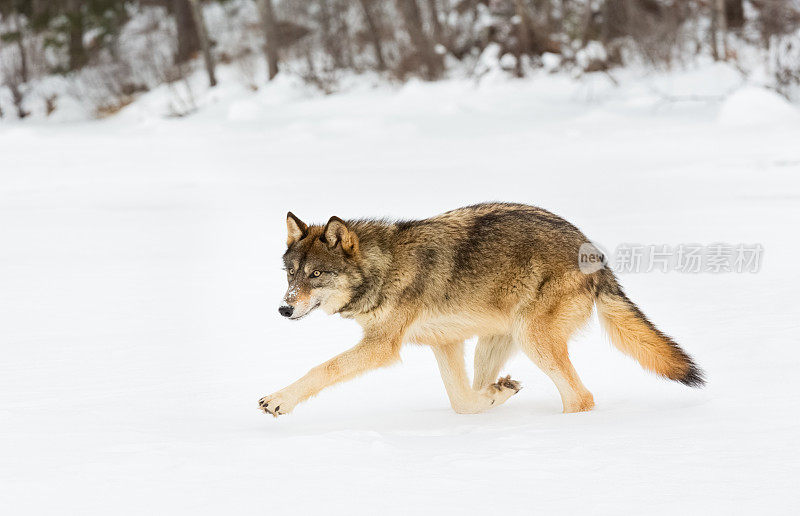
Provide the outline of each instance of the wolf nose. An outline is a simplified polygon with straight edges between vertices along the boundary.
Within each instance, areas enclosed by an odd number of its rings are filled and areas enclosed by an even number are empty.
[[[279,314],[285,317],[289,317],[293,314],[293,310],[294,310],[292,306],[285,305],[280,307],[279,308]]]

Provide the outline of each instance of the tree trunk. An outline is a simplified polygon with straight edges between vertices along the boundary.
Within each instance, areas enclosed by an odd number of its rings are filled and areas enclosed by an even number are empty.
[[[332,58],[334,68],[339,69],[346,67],[345,63],[344,52],[341,35],[338,31],[339,27],[333,27],[334,15],[331,11],[330,0],[321,0],[318,2],[320,11],[317,19],[322,37],[324,51]]]
[[[176,64],[183,63],[193,58],[196,53],[201,49],[200,39],[190,0],[173,0],[173,10],[177,32],[177,53],[175,59]]]
[[[437,0],[427,0],[429,12],[430,12],[431,24],[433,31],[433,38],[436,44],[444,44],[442,26],[439,17],[439,11],[437,3]]]
[[[22,83],[27,83],[29,79],[28,60],[26,51],[22,24],[20,22],[18,13],[16,13],[12,18],[14,21],[14,28],[17,34],[17,44],[20,55],[20,76],[22,80]]]
[[[619,37],[629,35],[629,20],[628,14],[631,9],[631,5],[629,0],[604,0],[601,4],[602,19],[601,34],[601,42],[607,43]]]
[[[524,0],[515,0],[515,17],[517,20],[515,24],[515,29],[517,38],[517,42],[515,50],[516,64],[515,73],[517,77],[524,77],[524,71],[522,65],[522,57],[530,51],[529,18],[525,7]]]
[[[33,19],[39,16],[47,13],[49,8],[48,3],[50,2],[47,0],[31,0],[30,3],[31,15]]]
[[[69,42],[68,46],[69,56],[69,70],[77,70],[83,67],[86,63],[87,59],[86,52],[83,41],[84,37],[84,19],[82,7],[83,2],[80,0],[68,0],[67,5],[67,16],[69,32]]]
[[[423,29],[421,13],[416,0],[396,0],[397,6],[403,18],[406,29],[415,48],[417,53],[425,68],[425,78],[428,80],[436,80],[442,75],[443,69],[443,64],[441,58],[436,52],[433,44],[424,32]]]
[[[264,48],[268,66],[268,79],[271,80],[277,75],[279,70],[278,63],[278,51],[277,26],[273,9],[272,0],[257,0],[265,38],[265,46]]]
[[[721,43],[722,60],[727,60],[727,21],[725,9],[725,0],[716,0],[715,4],[716,6],[716,17],[718,21],[718,30]]]
[[[376,17],[371,11],[370,6],[373,0],[359,0],[362,7],[374,50],[378,68],[381,71],[386,70],[386,64],[381,39],[381,34]]]
[[[202,8],[198,0],[189,0],[193,19],[196,27],[199,40],[203,55],[210,86],[214,87],[218,84],[215,75],[215,65],[213,57],[206,27],[203,17]]]
[[[6,82],[6,85],[10,91],[12,95],[12,100],[17,110],[17,115],[19,119],[23,119],[27,117],[30,113],[25,110],[23,106],[24,96],[19,86],[20,86],[16,81]]]
[[[545,25],[544,31],[546,31],[545,36],[548,40],[557,29],[555,22],[555,16],[553,2],[550,0],[538,0],[533,7],[534,11],[538,13],[540,11],[544,13]]]
[[[744,8],[744,4],[743,0],[726,0],[725,5],[726,22],[728,29],[741,29],[745,21]]]
[[[720,57],[718,49],[718,24],[719,24],[716,0],[712,0],[711,9],[710,32],[710,39],[712,55],[715,61],[719,60]]]
[[[386,67],[381,40],[380,32],[378,28],[377,21],[370,9],[371,0],[358,0],[362,8],[372,44],[374,50],[378,68],[381,71],[386,70]]]
[[[580,48],[584,48],[588,43],[589,39],[589,35],[592,25],[593,11],[592,4],[592,0],[587,0],[584,7],[584,10],[581,16],[581,37]]]

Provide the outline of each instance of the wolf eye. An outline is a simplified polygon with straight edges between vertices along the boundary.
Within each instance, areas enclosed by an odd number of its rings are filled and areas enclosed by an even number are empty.
[[[321,271],[317,270],[314,270],[311,275],[311,277],[315,277],[315,278],[320,276],[321,275]]]
[[[294,275],[295,273],[295,269],[293,268],[289,268],[287,271],[289,275]]]

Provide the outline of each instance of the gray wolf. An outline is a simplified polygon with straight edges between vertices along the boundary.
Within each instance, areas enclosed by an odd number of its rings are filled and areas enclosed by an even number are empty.
[[[327,313],[354,319],[363,329],[363,338],[354,347],[314,368],[296,382],[258,401],[260,410],[275,416],[291,413],[295,406],[331,385],[397,362],[402,344],[412,341],[432,348],[452,407],[457,413],[478,413],[502,404],[520,390],[520,384],[508,376],[498,378],[501,369],[514,351],[520,349],[552,380],[560,394],[565,413],[591,410],[595,403],[570,362],[567,345],[570,337],[588,321],[595,305],[602,324],[616,347],[651,372],[689,386],[704,386],[703,373],[676,342],[656,328],[623,291],[611,270],[604,265],[589,273],[578,268],[579,249],[590,241],[572,224],[543,209],[521,204],[485,203],[454,210],[428,219],[410,221],[348,220],[333,217],[324,225],[307,225],[290,212],[287,216],[287,249],[283,257],[289,286],[279,313],[292,320],[300,320],[318,307]],[[474,360],[474,379],[470,387],[464,360],[464,340],[478,336]]]

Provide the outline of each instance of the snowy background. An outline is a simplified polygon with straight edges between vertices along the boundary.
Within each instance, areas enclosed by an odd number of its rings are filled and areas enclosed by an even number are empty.
[[[409,514],[578,514],[792,514],[800,501],[799,337],[800,109],[726,64],[702,63],[670,74],[626,72],[575,77],[541,71],[519,81],[491,72],[482,78],[356,86],[326,97],[286,74],[256,93],[227,80],[197,101],[201,109],[188,118],[164,118],[175,95],[157,87],[108,120],[80,121],[78,116],[0,124],[0,506],[4,514]],[[486,200],[518,201],[542,206],[565,217],[609,249],[621,244],[756,243],[764,246],[762,269],[756,274],[626,274],[620,278],[630,296],[708,372],[709,386],[702,391],[659,380],[610,347],[595,319],[571,347],[573,362],[598,404],[591,413],[563,415],[556,388],[529,360],[517,356],[504,369],[525,386],[508,404],[481,415],[458,415],[451,411],[430,349],[407,346],[401,364],[330,389],[277,420],[260,413],[256,402],[358,341],[356,323],[318,313],[299,323],[283,320],[276,311],[286,283],[281,267],[287,210],[310,222],[362,216],[421,217]]]

